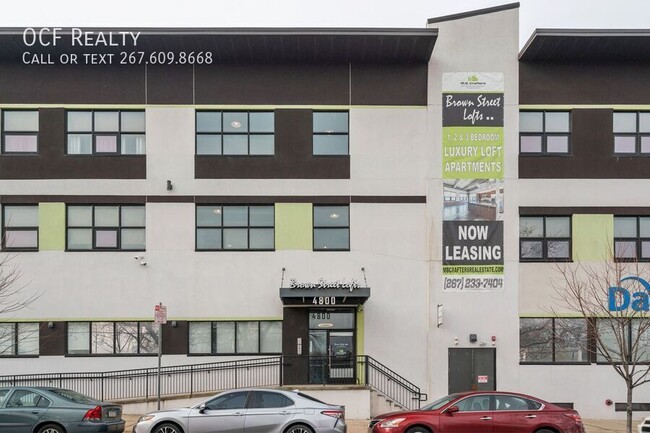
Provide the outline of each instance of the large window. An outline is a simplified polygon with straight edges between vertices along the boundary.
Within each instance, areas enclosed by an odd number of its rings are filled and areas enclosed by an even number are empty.
[[[350,231],[349,206],[314,205],[313,210],[313,249],[316,251],[348,251],[350,248]]]
[[[282,353],[282,321],[220,321],[218,322],[189,322],[189,354],[241,354]]]
[[[141,205],[67,205],[67,249],[72,251],[77,250],[122,250],[141,251],[145,250],[145,207]]]
[[[24,251],[37,251],[39,246],[38,241],[38,205],[3,205],[2,221],[3,233],[2,244],[3,250]]]
[[[555,154],[570,154],[570,112],[542,111],[522,111],[519,116],[520,120],[520,154],[540,155]]]
[[[571,217],[567,216],[520,216],[519,224],[520,246],[520,261],[543,261],[570,260],[571,256]]]
[[[274,137],[275,121],[273,112],[233,111],[196,111],[196,155],[274,155]]]
[[[614,216],[614,254],[616,260],[625,261],[650,261],[650,217],[624,216]]]
[[[145,111],[121,111],[67,111],[67,154],[72,155],[134,155],[145,154]]]
[[[650,331],[644,322],[648,320],[647,318],[639,318],[627,320],[623,318],[618,318],[612,319],[602,318],[597,320],[597,331],[604,349],[597,350],[596,361],[599,363],[608,363],[608,358],[615,362],[620,362],[622,358],[626,353],[630,362],[650,363]],[[639,334],[640,329],[643,331]]]
[[[39,120],[38,111],[34,110],[0,110],[0,123],[2,134],[2,154],[33,154],[38,152],[38,142]]]
[[[650,112],[613,112],[614,154],[631,155],[650,155]]]
[[[348,112],[313,112],[313,155],[349,155],[349,129]]]
[[[521,318],[520,323],[520,363],[589,363],[587,322],[585,319],[565,318]]]
[[[39,353],[39,323],[31,323],[25,322],[23,323],[0,323],[0,356],[37,356]]]
[[[72,355],[154,354],[158,352],[159,336],[159,325],[152,322],[144,322],[131,321],[127,322],[67,322],[67,354]]]
[[[232,250],[254,250],[265,251],[274,250],[274,205],[196,205],[196,249],[203,251]]]

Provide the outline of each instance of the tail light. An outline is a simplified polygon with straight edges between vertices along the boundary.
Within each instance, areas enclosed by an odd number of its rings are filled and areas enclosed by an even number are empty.
[[[573,420],[577,423],[581,424],[581,419],[580,415],[576,412],[572,412],[570,413],[563,413],[563,415]]]
[[[83,421],[100,421],[102,418],[102,410],[101,406],[96,406],[96,407],[87,411],[83,418]]]
[[[321,414],[335,418],[340,419],[344,419],[345,415],[345,414],[344,410],[323,410],[325,411],[321,411]]]

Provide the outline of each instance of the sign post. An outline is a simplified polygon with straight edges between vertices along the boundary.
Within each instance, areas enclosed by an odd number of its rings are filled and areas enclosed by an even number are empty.
[[[157,383],[157,409],[160,410],[161,406],[161,369],[162,347],[162,325],[167,323],[167,307],[160,302],[159,304],[155,306],[154,317],[154,323],[158,324],[158,360]]]

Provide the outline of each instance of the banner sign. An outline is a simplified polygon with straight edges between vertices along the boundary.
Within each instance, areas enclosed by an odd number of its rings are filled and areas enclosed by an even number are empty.
[[[503,290],[503,269],[504,133],[504,82],[502,73],[463,73],[443,73],[442,117],[443,191],[443,289],[449,291],[482,291]]]

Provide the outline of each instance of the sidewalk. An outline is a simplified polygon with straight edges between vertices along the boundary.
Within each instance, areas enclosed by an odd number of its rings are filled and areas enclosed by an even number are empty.
[[[583,420],[587,433],[625,433],[625,420]],[[366,433],[367,431],[368,420],[345,420],[348,426],[347,433]],[[124,415],[123,417],[126,422],[125,432],[128,433],[132,432],[133,427],[139,416],[137,415]],[[641,421],[635,420],[633,423],[633,432],[636,432],[636,425]]]

